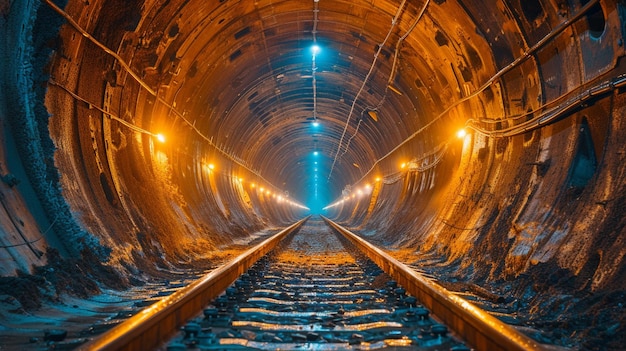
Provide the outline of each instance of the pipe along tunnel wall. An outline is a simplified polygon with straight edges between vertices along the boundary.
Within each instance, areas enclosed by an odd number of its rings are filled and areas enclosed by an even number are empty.
[[[547,329],[546,342],[568,345],[624,345],[624,253],[624,144],[623,40],[625,7],[622,1],[434,1],[415,3],[319,2],[319,17],[314,17],[313,3],[227,1],[203,6],[203,2],[114,1],[64,2],[30,1],[0,1],[3,43],[1,109],[3,138],[1,198],[3,205],[0,257],[5,295],[20,281],[51,282],[49,289],[87,297],[105,286],[121,288],[163,275],[163,269],[215,264],[263,231],[286,225],[306,215],[307,196],[315,188],[331,206],[324,213],[408,262],[422,264],[452,289],[485,288],[515,305],[523,324]],[[47,300],[33,288],[4,310],[35,308]],[[315,39],[329,56],[320,54],[313,69],[305,46]],[[319,152],[320,183],[313,184],[313,168],[308,166],[313,149]],[[90,283],[72,283],[76,263],[80,261]],[[323,130],[310,132],[311,113],[319,115]],[[468,134],[460,139],[453,134],[464,125]],[[155,135],[165,132],[167,141],[160,144]]]

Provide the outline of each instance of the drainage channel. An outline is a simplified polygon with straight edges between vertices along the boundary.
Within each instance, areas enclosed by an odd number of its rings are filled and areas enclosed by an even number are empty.
[[[310,219],[299,231],[288,236],[271,252],[258,261],[206,307],[202,313],[183,326],[180,333],[162,347],[170,351],[195,349],[202,350],[367,350],[382,349],[405,350],[470,350],[460,340],[449,332],[448,328],[431,318],[429,311],[370,260],[362,254],[346,239],[338,235],[320,219]]]

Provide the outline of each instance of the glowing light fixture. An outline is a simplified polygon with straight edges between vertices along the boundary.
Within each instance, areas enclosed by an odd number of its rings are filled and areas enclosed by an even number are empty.
[[[467,134],[467,133],[465,129],[460,129],[456,134],[458,138],[464,138]]]
[[[208,167],[210,170],[214,170],[215,169],[215,165],[211,163],[208,165]]]
[[[319,155],[319,152],[318,151],[314,151],[313,154],[315,156]]]
[[[158,134],[155,135],[155,136],[159,142],[164,143],[166,140],[164,135],[160,133]]]
[[[311,47],[311,51],[314,56],[318,54],[321,50],[319,46],[318,45],[314,45]]]
[[[315,120],[312,124],[313,127],[319,127],[320,123],[316,121]]]

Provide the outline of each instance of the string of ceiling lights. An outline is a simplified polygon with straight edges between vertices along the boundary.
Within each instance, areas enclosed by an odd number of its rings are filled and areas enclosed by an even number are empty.
[[[318,5],[319,0],[313,0],[313,25],[312,34],[313,38],[312,55],[312,78],[313,100],[313,120],[312,124],[314,128],[318,127],[319,125],[317,113],[317,87],[316,74],[317,70],[316,61],[316,55],[319,53],[320,49],[317,43],[317,29],[318,23],[319,3]],[[319,191],[318,176],[318,172],[317,161],[315,161],[314,172],[314,190],[313,195],[316,202],[318,199]],[[314,150],[314,155],[318,155],[317,149]]]
[[[317,126],[318,121],[317,110],[317,94],[316,73],[317,69],[316,62],[316,56],[319,51],[319,47],[317,44],[317,28],[318,22],[319,4],[319,0],[313,0],[314,4],[313,14],[314,16],[312,35],[313,36],[312,59],[312,78],[313,100],[313,125]]]

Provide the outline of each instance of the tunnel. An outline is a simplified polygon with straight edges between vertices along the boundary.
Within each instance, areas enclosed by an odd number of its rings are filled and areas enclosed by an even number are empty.
[[[20,317],[66,296],[83,299],[107,288],[126,289],[163,276],[165,271],[206,267],[229,258],[262,233],[289,225],[307,216],[327,216],[402,260],[423,266],[448,288],[495,294],[516,305],[520,325],[541,330],[539,342],[578,349],[622,349],[626,343],[626,261],[626,133],[625,56],[626,2],[619,0],[306,0],[203,1],[199,0],[0,0],[1,64],[0,116],[2,120],[0,255],[0,320]]]

